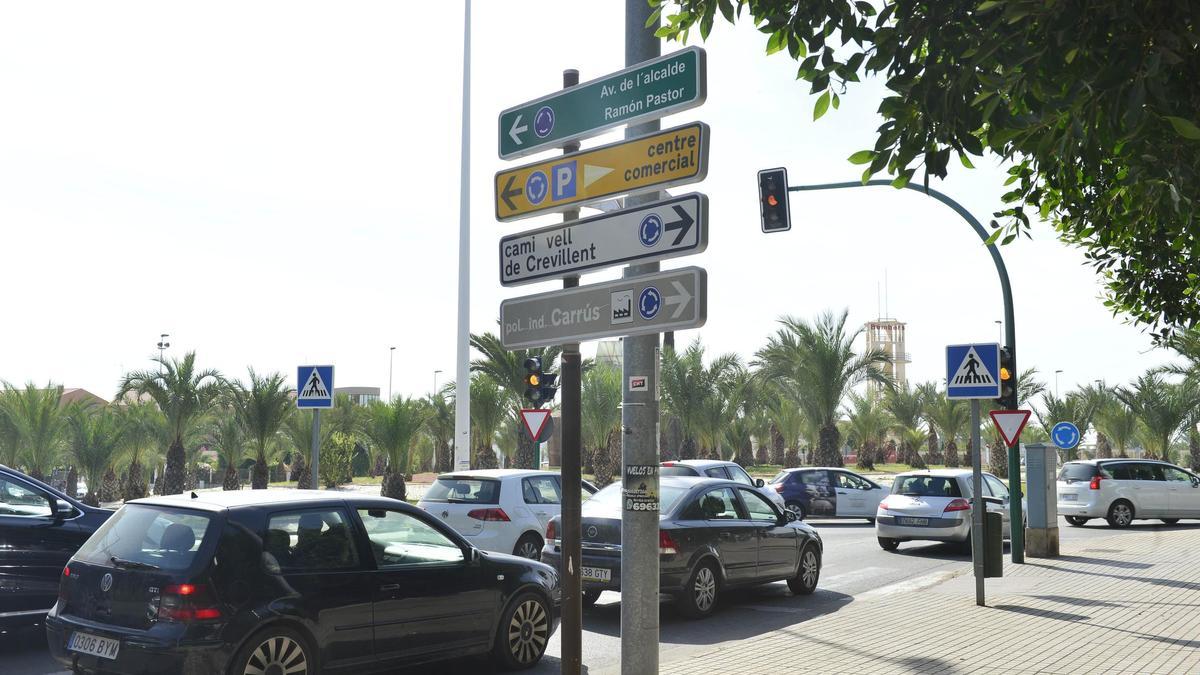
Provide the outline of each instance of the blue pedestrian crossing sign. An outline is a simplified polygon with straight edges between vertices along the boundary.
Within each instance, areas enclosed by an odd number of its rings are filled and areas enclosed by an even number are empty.
[[[1054,445],[1060,449],[1070,449],[1075,447],[1079,444],[1081,437],[1078,427],[1074,423],[1064,421],[1058,423],[1053,427],[1050,435]]]
[[[296,403],[298,408],[333,408],[334,367],[330,365],[324,366],[299,366],[298,370]]]
[[[950,345],[946,347],[947,373],[947,399],[995,399],[1000,397],[999,358],[1000,345],[996,343],[984,343],[982,344]]]

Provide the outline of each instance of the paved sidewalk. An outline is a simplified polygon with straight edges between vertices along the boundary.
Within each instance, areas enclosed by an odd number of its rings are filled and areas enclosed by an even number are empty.
[[[1057,559],[1028,559],[1028,565],[1006,565],[1003,579],[988,579],[988,608],[974,605],[974,581],[969,572],[948,579],[930,580],[927,588],[871,591],[838,611],[753,638],[669,651],[660,665],[662,674],[800,672],[863,673],[1200,673],[1200,527],[1182,525],[1138,532],[1124,531],[1067,550]]]

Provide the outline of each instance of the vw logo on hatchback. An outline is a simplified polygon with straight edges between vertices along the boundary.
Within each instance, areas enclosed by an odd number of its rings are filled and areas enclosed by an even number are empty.
[[[102,592],[107,592],[111,589],[113,582],[113,577],[111,573],[106,573],[102,578],[100,584],[100,588]]]
[[[593,538],[598,535],[598,528],[595,526],[589,526],[587,530],[587,536]]]

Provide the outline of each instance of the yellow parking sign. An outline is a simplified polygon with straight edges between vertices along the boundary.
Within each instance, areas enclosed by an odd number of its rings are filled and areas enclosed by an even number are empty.
[[[704,180],[707,171],[709,128],[705,123],[697,122],[643,136],[496,173],[494,182],[496,216],[498,221],[510,221],[602,200],[616,195],[641,193]]]

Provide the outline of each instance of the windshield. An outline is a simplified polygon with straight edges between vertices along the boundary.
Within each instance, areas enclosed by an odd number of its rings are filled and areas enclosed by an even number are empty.
[[[620,483],[612,483],[595,494],[583,505],[583,511],[585,515],[602,511],[621,511],[622,487]],[[689,488],[673,486],[660,485],[659,495],[660,513],[667,513],[680,498]]]
[[[963,497],[956,479],[950,477],[932,476],[921,476],[901,476],[893,482],[892,494],[915,496],[948,497]]]
[[[499,504],[500,482],[494,479],[487,479],[463,477],[439,477],[423,497],[423,501],[461,503],[486,504]]]
[[[88,539],[74,556],[76,560],[105,566],[148,565],[161,569],[182,570],[191,566],[212,522],[211,516],[199,511],[169,509],[161,506],[133,504],[126,505],[108,520]]]

